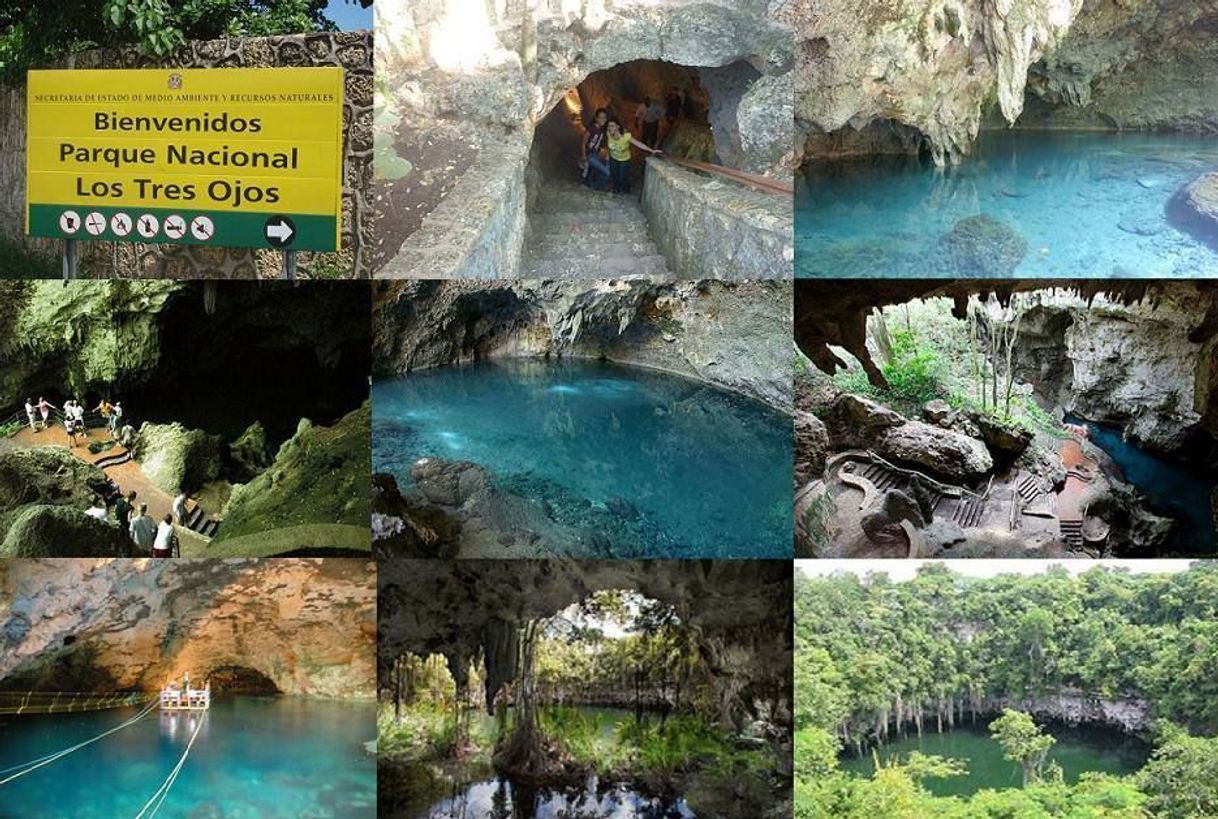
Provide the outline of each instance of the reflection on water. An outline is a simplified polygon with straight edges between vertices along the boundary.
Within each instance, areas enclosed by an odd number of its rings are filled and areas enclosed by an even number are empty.
[[[595,776],[590,776],[582,787],[554,788],[532,787],[498,777],[474,783],[463,788],[461,793],[437,802],[426,811],[417,815],[417,819],[693,819],[695,815],[681,798],[665,799],[644,796],[624,785],[602,785]]]
[[[791,555],[791,501],[792,425],[789,417],[749,399],[693,381],[657,372],[597,362],[545,362],[528,359],[427,371],[376,384],[373,390],[373,468],[394,474],[403,488],[410,489],[409,466],[420,457],[473,461],[489,469],[501,486],[543,503],[551,516],[564,524],[594,528],[610,540],[613,556],[783,557]]]
[[[877,752],[881,761],[907,757],[913,751],[966,761],[966,776],[926,780],[925,785],[937,796],[968,796],[984,788],[1022,787],[1022,776],[1017,764],[1005,758],[1003,748],[990,737],[984,725],[989,720],[979,720],[978,726],[966,726],[938,733],[928,731],[920,738],[915,735],[884,744]],[[1073,728],[1059,724],[1049,724],[1046,728],[1057,740],[1048,758],[1061,766],[1066,781],[1073,783],[1086,771],[1125,775],[1135,772],[1145,764],[1149,755],[1149,747],[1139,740],[1114,730],[1094,726]],[[874,773],[875,765],[871,753],[858,757],[844,757],[841,764],[843,769],[867,777]]]
[[[812,165],[803,179],[797,199],[797,277],[955,277],[981,274],[949,265],[939,241],[961,220],[984,214],[1017,231],[1028,247],[1014,274],[1018,278],[1204,277],[1218,275],[1218,253],[1167,223],[1165,206],[1181,187],[1218,166],[1218,139],[1172,135],[985,131],[973,155],[958,166],[938,169],[910,157],[881,157]]]
[[[134,724],[5,785],[0,793],[0,819],[35,817],[71,817],[75,819],[111,819],[134,816],[166,779],[181,757],[198,720],[203,724],[185,763],[156,819],[283,819],[322,817],[370,819],[376,815],[376,762],[361,745],[376,735],[374,703],[345,703],[290,697],[216,697],[206,715],[184,713],[161,715],[156,711]],[[96,712],[0,718],[0,770],[25,763],[93,737],[133,717],[141,709],[127,708]]]
[[[1215,485],[1214,477],[1204,478],[1183,466],[1154,455],[1125,440],[1120,429],[1098,424],[1068,415],[1065,419],[1071,423],[1085,423],[1090,440],[1111,457],[1121,471],[1123,480],[1139,488],[1145,493],[1153,511],[1177,520],[1173,541],[1176,552],[1192,556],[1213,554],[1218,544],[1211,504],[1211,493]]]

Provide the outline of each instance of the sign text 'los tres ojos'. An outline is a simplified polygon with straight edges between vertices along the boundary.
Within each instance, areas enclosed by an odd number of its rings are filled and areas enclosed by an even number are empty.
[[[341,226],[343,71],[337,67],[309,68],[81,70],[29,71],[28,78],[27,233],[43,237],[331,251],[338,249]]]

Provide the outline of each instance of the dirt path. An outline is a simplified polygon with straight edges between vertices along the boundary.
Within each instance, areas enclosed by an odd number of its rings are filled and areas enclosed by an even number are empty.
[[[70,453],[86,463],[93,465],[100,461],[124,454],[128,451],[116,442],[113,447],[96,454],[89,451],[87,443],[102,440],[109,440],[109,432],[104,428],[89,429],[87,439],[78,438],[78,446],[69,448],[69,440],[62,424],[54,424],[49,428],[35,433],[27,426],[9,439],[22,447],[58,447],[68,449]],[[172,497],[154,485],[134,459],[117,465],[103,468],[103,472],[118,485],[123,494],[133,490],[137,492],[136,503],[148,503],[148,515],[159,521],[172,512]],[[176,526],[184,554],[188,546],[203,546],[208,542],[184,526]]]
[[[1060,521],[1081,523],[1084,519],[1084,510],[1082,506],[1082,499],[1097,469],[1096,463],[1085,455],[1079,442],[1071,437],[1062,441],[1060,451],[1061,462],[1067,473],[1066,482],[1058,497],[1058,516]]]

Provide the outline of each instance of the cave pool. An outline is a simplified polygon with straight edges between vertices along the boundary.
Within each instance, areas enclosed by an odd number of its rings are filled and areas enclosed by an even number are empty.
[[[1151,511],[1174,518],[1177,522],[1172,542],[1174,552],[1188,556],[1212,556],[1218,549],[1218,535],[1211,513],[1211,493],[1215,485],[1214,478],[1205,479],[1183,466],[1146,451],[1125,440],[1120,429],[1067,414],[1065,420],[1070,423],[1086,424],[1091,442],[1108,454],[1121,470],[1120,478],[1145,492]]]
[[[375,737],[375,704],[339,702],[289,697],[216,696],[181,771],[156,817],[167,819],[295,819],[302,817],[364,818],[376,816],[376,762],[363,745]],[[179,761],[199,715],[190,713],[162,714],[155,709],[142,720],[5,785],[0,796],[0,819],[37,816],[106,819],[136,816]],[[30,761],[86,740],[133,717],[139,707],[103,711],[0,718],[0,771]]]
[[[373,470],[393,474],[404,492],[410,491],[409,465],[421,457],[474,461],[490,470],[499,486],[545,504],[558,522],[595,528],[608,538],[613,557],[789,558],[792,548],[792,422],[789,416],[737,394],[663,372],[594,361],[510,360],[422,371],[376,383],[373,388]]]
[[[907,156],[879,156],[839,162],[810,163],[796,190],[796,277],[966,277],[979,273],[936,270],[927,260],[943,257],[938,242],[960,220],[984,213],[1013,229],[1027,240],[1027,252],[1013,274],[1017,278],[1196,278],[1218,275],[1218,252],[1167,223],[1164,210],[1178,190],[1204,173],[1218,169],[1218,139],[1177,135],[1092,132],[984,130],[970,155],[957,166],[937,169],[929,161]]]
[[[906,758],[913,751],[966,761],[967,774],[959,777],[925,780],[927,788],[937,796],[968,796],[982,789],[1022,787],[1022,777],[1017,763],[1004,759],[1002,747],[990,737],[985,727],[989,720],[979,719],[976,726],[969,725],[938,733],[928,726],[920,739],[915,735],[887,743],[877,749],[881,762],[897,757]],[[1150,748],[1138,739],[1109,728],[1094,726],[1076,727],[1051,723],[1042,726],[1057,739],[1048,758],[1061,766],[1066,782],[1077,782],[1081,774],[1088,772],[1128,775],[1140,769],[1149,758]],[[841,766],[844,770],[869,778],[876,770],[870,750],[860,757],[843,756]]]
[[[414,766],[405,770],[399,769],[390,775],[409,779],[391,790],[407,793],[407,804],[398,806],[382,804],[381,815],[399,819],[479,819],[483,817],[500,817],[510,819],[696,819],[696,815],[680,796],[658,797],[644,794],[626,784],[601,782],[595,775],[589,775],[583,783],[541,787],[516,782],[494,773],[488,764],[464,766],[457,781],[441,776],[429,766]],[[601,737],[607,740],[613,736],[619,724],[630,718],[633,712],[623,708],[577,705],[576,709],[586,716],[596,717],[601,725]],[[495,719],[482,713],[473,718],[485,721],[488,731]]]

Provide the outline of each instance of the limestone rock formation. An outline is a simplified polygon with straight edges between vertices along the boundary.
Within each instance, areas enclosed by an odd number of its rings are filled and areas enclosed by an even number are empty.
[[[1218,172],[1205,174],[1187,185],[1176,194],[1167,206],[1166,213],[1171,224],[1195,236],[1218,250]]]
[[[223,443],[220,438],[196,429],[187,429],[181,423],[159,424],[148,422],[141,425],[133,452],[143,471],[155,486],[174,497],[180,490],[192,494],[218,477],[222,467]]]
[[[902,0],[821,0],[801,8],[796,26],[799,56],[796,107],[797,124],[804,139],[803,156],[874,152],[927,152],[940,164],[967,156],[981,127],[1010,125],[1161,130],[1211,133],[1218,124],[1218,97],[1214,92],[1218,12],[1210,2],[1070,0]]]
[[[796,112],[798,123],[805,133],[827,133],[849,129],[859,133],[875,121],[892,121],[917,129],[936,162],[954,161],[969,153],[981,125],[985,103],[995,97],[1006,122],[1014,122],[1022,111],[1029,66],[1058,47],[1084,0],[1008,0],[992,3],[978,0],[823,0],[805,8],[797,25],[799,54]]]
[[[644,279],[590,281],[396,282],[380,286],[374,299],[373,335],[374,373],[384,375],[492,357],[549,355],[604,359],[672,371],[753,397],[788,412],[792,403],[789,365],[790,283],[777,282],[654,282]]]
[[[913,465],[923,468],[933,476],[955,482],[970,482],[988,473],[994,466],[993,458],[981,441],[956,432],[931,426],[919,421],[908,421],[904,424],[884,430],[874,442],[874,449],[883,457],[898,464]]]
[[[827,427],[818,417],[810,412],[796,410],[794,424],[795,447],[799,455],[795,467],[796,486],[802,486],[823,474],[827,457],[829,453],[829,436]]]
[[[764,712],[776,725],[791,725],[790,653],[790,606],[780,603],[790,599],[791,565],[777,561],[510,561],[397,561],[380,563],[378,640],[382,675],[388,675],[389,660],[404,653],[445,654],[452,669],[460,669],[480,653],[486,659],[488,679],[485,702],[489,709],[498,684],[514,677],[516,652],[501,638],[530,619],[549,616],[599,590],[629,588],[674,607],[681,620],[697,630],[701,655],[708,660],[720,694],[720,718],[724,725],[738,729],[764,706]]]
[[[39,550],[49,545],[43,538],[28,547],[22,547],[16,539],[10,541],[7,536],[17,520],[23,519],[23,533],[50,531],[51,516],[44,509],[49,506],[62,507],[65,511],[56,530],[63,534],[73,533],[98,535],[99,531],[89,526],[89,520],[80,521],[96,496],[103,494],[107,487],[106,477],[100,470],[85,463],[65,450],[57,448],[19,449],[0,453],[0,540],[7,544],[0,552],[8,556],[15,556],[19,553],[40,554]],[[70,540],[76,549],[88,554],[89,546],[74,534]],[[106,536],[97,538],[98,543],[112,543],[112,539]],[[32,508],[40,509],[37,514],[26,514]]]
[[[85,514],[83,509],[60,505],[34,504],[21,507],[20,511],[11,516],[7,531],[0,545],[0,558],[31,558],[36,557],[77,558],[99,556],[134,556],[140,553],[128,534],[114,521],[99,521]]]
[[[228,454],[231,461],[242,474],[240,479],[248,481],[271,465],[275,457],[269,448],[266,431],[261,422],[255,421],[245,430],[239,438],[228,446]]]
[[[0,561],[0,681],[5,687],[79,691],[135,689],[153,691],[188,672],[196,681],[223,669],[249,669],[269,678],[282,693],[338,698],[371,698],[375,691],[375,564],[362,560],[50,560]]]
[[[326,548],[367,551],[369,508],[367,490],[371,456],[370,441],[371,408],[367,402],[330,427],[314,426],[303,418],[296,434],[281,446],[272,464],[249,483],[235,486],[223,512],[223,524],[212,546],[231,550],[240,544],[239,554],[278,554],[320,551]],[[320,527],[321,533],[309,532],[310,527]]]

